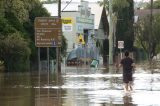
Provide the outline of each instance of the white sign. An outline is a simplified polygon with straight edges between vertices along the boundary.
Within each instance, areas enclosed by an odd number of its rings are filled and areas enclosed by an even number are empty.
[[[118,41],[118,48],[120,49],[124,48],[124,41]]]
[[[62,19],[62,31],[65,32],[71,32],[72,31],[73,23],[73,18],[69,17],[65,17],[63,18]]]
[[[67,32],[71,32],[72,30],[72,25],[70,24],[63,24],[62,27],[62,31]]]

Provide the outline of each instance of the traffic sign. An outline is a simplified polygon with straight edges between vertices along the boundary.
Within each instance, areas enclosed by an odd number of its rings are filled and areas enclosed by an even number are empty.
[[[50,17],[37,17],[35,20],[35,43],[36,47],[59,47],[61,46],[62,32],[62,23],[60,18]]]
[[[124,48],[124,41],[118,41],[118,48],[120,49]]]

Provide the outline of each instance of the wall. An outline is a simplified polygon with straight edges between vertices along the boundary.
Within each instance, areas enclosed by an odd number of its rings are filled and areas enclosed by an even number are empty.
[[[77,33],[76,30],[76,16],[80,14],[77,12],[62,12],[62,18],[71,18],[72,20],[72,31],[63,31],[63,35],[66,37],[68,45],[67,52],[71,52],[69,51],[73,50],[73,44],[76,44],[77,43],[76,38]]]

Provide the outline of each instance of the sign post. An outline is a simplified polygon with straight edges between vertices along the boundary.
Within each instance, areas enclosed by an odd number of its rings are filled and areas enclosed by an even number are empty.
[[[35,20],[35,43],[36,47],[59,47],[61,46],[61,42],[62,30],[61,31],[62,27],[61,19],[57,18],[49,17],[37,17]]]
[[[47,68],[49,73],[49,47],[61,47],[62,31],[62,23],[60,18],[50,17],[36,17],[34,22],[35,28],[35,44],[37,48],[38,46],[38,52],[40,52],[40,47],[47,47],[47,65],[48,63]],[[38,64],[40,68],[40,53],[37,54],[39,54],[38,57]]]
[[[124,47],[124,41],[118,41],[118,47],[120,50],[121,58],[121,60],[123,56],[122,55],[122,50]]]

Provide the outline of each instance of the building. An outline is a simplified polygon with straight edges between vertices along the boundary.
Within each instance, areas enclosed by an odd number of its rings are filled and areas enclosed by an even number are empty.
[[[94,33],[94,14],[91,13],[91,8],[88,7],[88,2],[81,2],[80,6],[79,4],[78,7],[78,11],[62,11],[62,18],[63,26],[62,24],[63,29],[63,33],[67,39],[68,41],[68,51],[71,51],[72,50],[78,46],[86,45],[90,45],[92,41],[91,37]],[[69,24],[64,22],[66,21],[70,21],[73,22],[69,25],[67,25]]]
[[[94,2],[90,3],[86,1],[81,1],[83,2],[62,2],[61,5],[61,10],[62,26],[62,30],[63,34],[67,40],[68,45],[67,52],[71,52],[74,49],[78,47],[86,47],[88,51],[88,49],[92,49],[92,52],[98,51],[96,53],[96,55],[100,54],[99,53],[99,51],[96,46],[96,43],[98,40],[103,47],[103,41],[106,39],[108,39],[109,28],[107,16],[107,13],[104,7],[100,7],[99,4],[98,4]],[[58,16],[58,4],[44,4],[44,6],[51,14],[51,16]],[[93,58],[98,57],[100,56],[93,56],[95,57]]]
[[[147,16],[151,14],[151,9],[136,9],[134,13],[135,15],[135,21],[136,23],[139,19],[143,19],[142,18]],[[160,14],[160,9],[153,9],[152,12],[153,16],[155,14]]]

